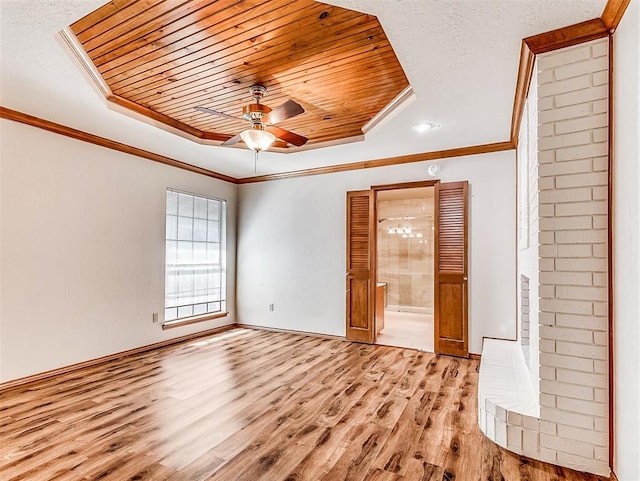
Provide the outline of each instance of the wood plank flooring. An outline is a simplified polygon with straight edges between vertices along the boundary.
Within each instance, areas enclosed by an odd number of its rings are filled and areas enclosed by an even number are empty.
[[[30,480],[37,481],[89,480],[272,481],[472,481],[476,480],[507,481],[593,481],[606,479],[526,459],[501,449],[484,437],[477,427],[477,403],[478,361],[458,359],[399,348],[359,344],[310,336],[238,328],[205,338],[115,360],[0,393],[0,478],[4,481]]]

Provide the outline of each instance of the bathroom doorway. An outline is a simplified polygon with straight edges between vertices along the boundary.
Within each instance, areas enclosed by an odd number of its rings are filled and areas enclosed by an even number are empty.
[[[375,316],[376,344],[413,348],[434,353],[434,261],[435,255],[434,186],[378,190],[375,197],[377,229],[376,236],[376,296]]]
[[[403,217],[413,217],[407,212],[393,213],[383,216],[377,213],[378,208],[377,199],[381,192],[405,189],[431,188],[433,203],[432,235],[427,236],[429,229],[422,226],[422,238],[413,230],[400,232],[400,238],[412,242],[422,239],[433,246],[433,270],[426,270],[423,287],[426,297],[429,291],[433,293],[432,311],[433,327],[433,336],[417,334],[421,344],[409,343],[409,335],[403,335],[402,345],[460,357],[469,357],[468,344],[469,335],[468,322],[468,279],[469,181],[443,182],[434,180],[375,186],[367,190],[348,191],[346,197],[346,310],[345,323],[346,337],[349,341],[368,343],[386,343],[388,339],[377,340],[378,332],[383,336],[394,330],[385,326],[384,314],[389,310],[389,323],[394,316],[417,317],[395,313],[428,314],[429,304],[404,304],[399,299],[397,305],[410,308],[392,310],[394,299],[387,297],[387,290],[392,293],[394,280],[378,276],[378,260],[377,249],[379,224],[391,221],[397,222],[415,220]],[[424,254],[412,251],[406,262],[421,258]],[[404,273],[420,272],[415,261],[412,268]],[[429,273],[433,273],[432,288],[428,283]],[[434,340],[433,347],[427,344],[430,338]],[[387,226],[386,233],[390,229],[398,226]],[[429,328],[422,324],[420,330]]]

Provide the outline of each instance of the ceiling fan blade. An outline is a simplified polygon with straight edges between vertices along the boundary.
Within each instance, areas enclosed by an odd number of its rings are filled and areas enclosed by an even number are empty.
[[[292,100],[289,100],[281,105],[273,109],[266,117],[265,123],[270,125],[275,124],[305,112],[304,108],[296,102]]]
[[[264,128],[269,131],[279,139],[283,140],[293,145],[298,146],[302,146],[309,140],[305,137],[281,128],[271,125]]]
[[[237,120],[242,120],[242,119],[220,112],[204,107],[199,106],[195,107],[194,108],[194,109],[204,113],[209,113],[207,114],[223,117],[232,119]]]
[[[221,144],[222,145],[224,146],[233,145],[237,143],[241,140],[240,134],[238,134],[230,138]]]

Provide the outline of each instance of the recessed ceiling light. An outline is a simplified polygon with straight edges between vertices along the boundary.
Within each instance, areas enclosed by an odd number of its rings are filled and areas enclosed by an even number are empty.
[[[440,127],[440,125],[433,123],[428,123],[424,122],[426,123],[420,123],[412,126],[412,130],[419,133],[423,133],[430,130]]]

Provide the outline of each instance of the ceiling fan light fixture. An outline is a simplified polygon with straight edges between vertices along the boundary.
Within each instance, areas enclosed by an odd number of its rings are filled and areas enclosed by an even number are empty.
[[[276,139],[274,135],[268,131],[257,128],[253,128],[242,131],[239,135],[249,148],[257,152],[265,150],[271,146]]]

